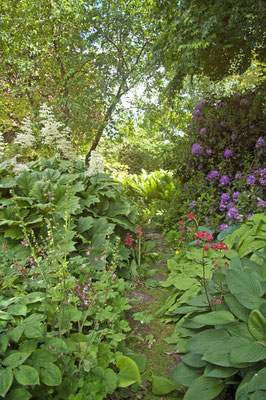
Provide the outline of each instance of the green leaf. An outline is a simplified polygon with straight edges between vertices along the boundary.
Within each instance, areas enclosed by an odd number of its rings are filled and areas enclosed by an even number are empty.
[[[9,368],[8,368],[0,370],[0,397],[1,395],[4,399],[6,394],[7,393],[11,386],[13,381],[13,374],[11,369]]]
[[[226,378],[231,376],[237,373],[239,370],[238,368],[228,367],[223,367],[210,364],[208,364],[205,369],[204,372],[204,376],[206,376],[216,378]]]
[[[266,321],[265,319],[259,310],[252,310],[250,314],[248,321],[248,327],[253,337],[259,341],[265,342],[263,343],[266,344]]]
[[[229,323],[235,321],[235,319],[232,313],[227,311],[221,310],[217,311],[214,311],[197,316],[191,319],[191,321],[193,321],[203,325],[221,325]]]
[[[238,348],[241,344],[248,345],[249,341],[246,339],[238,337],[232,337],[225,339],[220,339],[210,345],[210,346],[203,356],[203,360],[207,361],[210,363],[217,365],[226,367],[230,367],[234,366],[231,360],[230,355],[230,351],[235,348]]]
[[[9,400],[28,400],[32,398],[32,395],[27,390],[23,389],[15,389],[8,393],[8,394],[6,398],[4,399]]]
[[[37,370],[30,366],[25,365],[21,365],[18,369],[14,369],[14,375],[18,383],[19,383],[23,385],[35,385],[40,383],[39,380],[39,376]]]
[[[241,345],[231,350],[230,355],[231,362],[235,364],[245,363],[252,362],[256,362],[262,360],[266,357],[266,348],[256,343],[249,343]]]
[[[248,384],[248,386],[247,388],[249,393],[252,392],[254,392],[258,390],[266,390],[266,367],[255,373],[253,377]]]
[[[36,366],[37,367],[41,367],[48,363],[53,363],[57,358],[56,354],[50,350],[42,349],[37,349],[32,352],[30,359],[32,364]]]
[[[202,360],[202,355],[191,352],[189,352],[189,353],[183,356],[181,356],[181,360],[188,366],[200,368],[206,366],[207,362]]]
[[[118,387],[125,387],[129,386],[137,381],[140,385],[141,383],[141,379],[138,367],[136,363],[131,359],[130,358],[125,356],[121,356],[117,361],[116,365],[117,365],[120,370],[119,374],[118,375],[119,380],[118,383]]]
[[[251,310],[255,309],[259,309],[264,302],[264,300],[260,297],[251,293],[247,292],[241,292],[236,294],[238,301],[245,307]]]
[[[266,396],[266,391],[257,391],[251,394],[249,394],[250,400],[265,400]]]
[[[20,325],[16,326],[14,329],[9,331],[9,338],[13,341],[17,343],[21,337],[23,333],[24,329],[24,327],[21,323]]]
[[[202,375],[203,371],[203,369],[195,368],[189,366],[184,363],[180,363],[172,370],[170,374],[170,378],[176,382],[185,386],[189,386],[198,378]]]
[[[246,271],[242,270],[242,271],[234,269],[230,269],[226,271],[226,279],[228,287],[231,293],[235,294],[240,293],[249,293],[261,297],[264,293],[258,279],[259,275],[256,274],[255,271],[249,272],[251,271]]]
[[[62,380],[62,375],[60,370],[57,365],[56,365],[52,363],[45,363],[43,367],[40,371],[40,375],[42,382],[46,384],[48,386],[57,386],[61,384]]]
[[[89,230],[93,225],[94,223],[94,218],[89,216],[87,217],[80,217],[78,220],[77,228],[78,232],[82,233]]]
[[[30,303],[28,304],[37,303],[35,302],[43,301],[45,297],[45,294],[42,292],[32,292],[23,297],[23,301],[26,304]]]
[[[4,365],[13,369],[20,365],[29,357],[31,353],[29,352],[26,353],[26,352],[15,351],[15,352],[3,360],[3,365]]]
[[[12,320],[13,318],[14,317],[10,314],[6,312],[2,311],[0,311],[0,320],[9,321],[7,320]]]
[[[10,314],[15,315],[21,315],[26,316],[27,312],[27,307],[25,305],[21,304],[13,304],[9,306],[7,310]]]
[[[195,380],[194,382],[189,388],[184,397],[184,400],[194,400],[198,399],[203,400],[211,400],[213,399],[220,394],[223,389],[224,389],[225,385],[221,379],[219,379],[202,376]]]
[[[111,394],[114,392],[117,387],[118,378],[116,373],[112,370],[111,369],[107,369],[102,382],[106,391],[107,394]]]
[[[187,348],[188,350],[194,352],[192,353],[202,354],[202,355],[209,349],[210,345],[220,339],[225,338],[225,340],[230,337],[229,333],[224,329],[208,329],[196,334],[192,339],[191,338],[187,344]]]
[[[126,354],[126,356],[127,356],[133,360],[137,365],[139,369],[139,372],[142,373],[144,372],[147,360],[147,357],[143,354],[135,354],[131,353],[133,354]]]
[[[229,308],[232,313],[239,319],[243,321],[248,321],[250,311],[241,304],[237,299],[235,295],[231,294],[228,294],[224,296],[225,301]]]
[[[153,375],[152,378],[152,393],[156,395],[165,395],[171,392],[176,389],[177,389],[177,384],[172,381],[171,380],[164,377],[156,376]]]

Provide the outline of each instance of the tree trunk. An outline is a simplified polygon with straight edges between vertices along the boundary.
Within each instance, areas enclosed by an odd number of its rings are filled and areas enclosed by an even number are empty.
[[[104,131],[116,107],[120,99],[126,92],[127,91],[122,91],[122,87],[120,86],[117,93],[108,109],[100,126],[93,141],[92,145],[90,149],[85,158],[85,164],[88,165],[91,154],[97,147]]]

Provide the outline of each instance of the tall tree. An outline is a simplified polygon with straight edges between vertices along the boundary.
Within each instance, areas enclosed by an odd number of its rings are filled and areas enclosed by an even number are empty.
[[[232,68],[238,73],[244,72],[250,65],[256,54],[259,61],[265,60],[265,25],[266,3],[262,0],[182,0],[178,1],[174,0],[159,0],[154,2],[154,14],[156,18],[159,33],[154,48],[154,56],[158,63],[163,66],[168,72],[174,89],[179,88],[185,75],[205,75],[215,80],[219,80],[229,75]]]
[[[2,81],[2,90],[12,91],[18,96],[26,96],[36,113],[41,102],[55,105],[58,113],[62,115],[73,130],[77,141],[90,143],[91,147],[86,157],[87,163],[91,152],[96,148],[102,135],[123,95],[125,94],[153,70],[149,52],[154,36],[148,21],[149,9],[137,0],[100,0],[38,0],[18,0],[12,1],[2,0],[0,27],[0,77]]]

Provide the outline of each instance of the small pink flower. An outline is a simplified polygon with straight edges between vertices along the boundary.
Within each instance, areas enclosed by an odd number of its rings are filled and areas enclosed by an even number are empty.
[[[221,299],[217,299],[216,303],[217,302],[219,304],[223,303],[222,302],[222,300]]]
[[[215,301],[213,297],[209,300],[214,303]]]

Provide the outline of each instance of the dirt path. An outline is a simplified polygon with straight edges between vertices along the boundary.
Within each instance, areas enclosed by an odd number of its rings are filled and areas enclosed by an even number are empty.
[[[173,345],[167,344],[164,339],[172,335],[174,328],[174,324],[167,324],[154,316],[154,313],[160,309],[165,302],[169,294],[167,288],[158,286],[158,282],[167,279],[167,261],[172,251],[164,245],[163,236],[155,232],[151,232],[145,236],[156,243],[156,247],[152,250],[159,253],[159,259],[156,264],[149,266],[149,277],[144,281],[139,283],[128,295],[131,300],[130,303],[132,307],[129,311],[127,317],[132,330],[128,344],[133,353],[145,354],[147,358],[146,370],[150,370],[153,375],[167,377],[170,372],[179,361],[179,357]],[[165,400],[163,399],[174,400],[183,399],[184,393],[181,388],[180,392],[176,391],[171,394],[163,396],[154,396],[150,390],[147,394],[137,393],[133,398],[137,400],[140,399],[151,400],[156,399]],[[149,323],[142,323],[134,320],[134,313],[143,312],[154,318]]]

